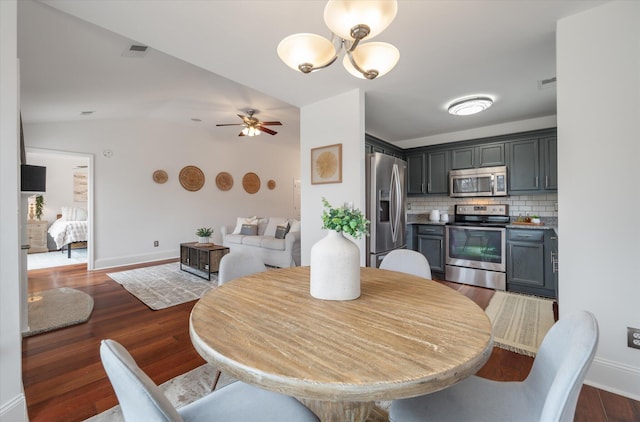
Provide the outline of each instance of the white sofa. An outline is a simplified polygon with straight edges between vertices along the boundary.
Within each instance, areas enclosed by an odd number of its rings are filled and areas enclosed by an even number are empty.
[[[221,226],[221,232],[224,246],[229,247],[231,251],[240,251],[260,257],[265,265],[277,267],[291,267],[300,265],[300,222],[293,219],[274,217],[265,218],[257,217],[239,217],[235,227]],[[289,230],[282,240],[275,237],[277,226],[288,226]],[[255,226],[251,232],[252,227],[245,227],[245,233],[251,234],[243,234],[243,225]]]

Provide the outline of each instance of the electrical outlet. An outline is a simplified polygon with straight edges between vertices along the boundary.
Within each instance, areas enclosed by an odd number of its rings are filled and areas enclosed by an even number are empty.
[[[154,247],[158,247],[159,245],[159,241],[155,240],[157,241],[154,241]]]
[[[633,348],[640,349],[640,328],[637,328],[627,327],[628,339],[628,347]]]

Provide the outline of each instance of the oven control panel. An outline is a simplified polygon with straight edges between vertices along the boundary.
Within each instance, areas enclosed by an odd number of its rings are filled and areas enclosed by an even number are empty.
[[[508,216],[508,205],[504,204],[499,204],[497,205],[456,205],[455,210],[456,215],[475,215],[498,216]]]

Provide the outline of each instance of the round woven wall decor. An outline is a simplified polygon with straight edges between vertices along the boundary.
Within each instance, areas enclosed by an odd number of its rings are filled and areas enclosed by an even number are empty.
[[[271,190],[275,189],[276,185],[276,182],[273,180],[269,180],[267,183],[268,190],[269,189]]]
[[[182,187],[189,191],[197,191],[201,189],[204,184],[205,178],[204,174],[198,167],[194,166],[186,166],[180,171],[179,178]]]
[[[216,184],[219,189],[223,191],[227,191],[231,189],[233,185],[233,177],[227,172],[220,172],[216,177]]]
[[[257,174],[251,172],[247,172],[244,176],[242,181],[243,187],[247,193],[253,194],[259,191],[260,187],[260,179]]]
[[[166,183],[168,179],[168,175],[166,171],[162,170],[155,170],[153,174],[153,181],[159,184],[163,184]]]

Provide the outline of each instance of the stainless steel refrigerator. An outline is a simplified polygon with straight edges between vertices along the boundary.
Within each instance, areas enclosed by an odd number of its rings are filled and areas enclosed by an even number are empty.
[[[380,153],[367,154],[366,167],[366,192],[367,208],[366,215],[370,222],[370,235],[367,239],[367,248],[368,266],[377,268],[386,254],[395,249],[406,248],[405,227],[406,223],[405,216],[406,201],[405,184],[406,162],[400,159]]]

